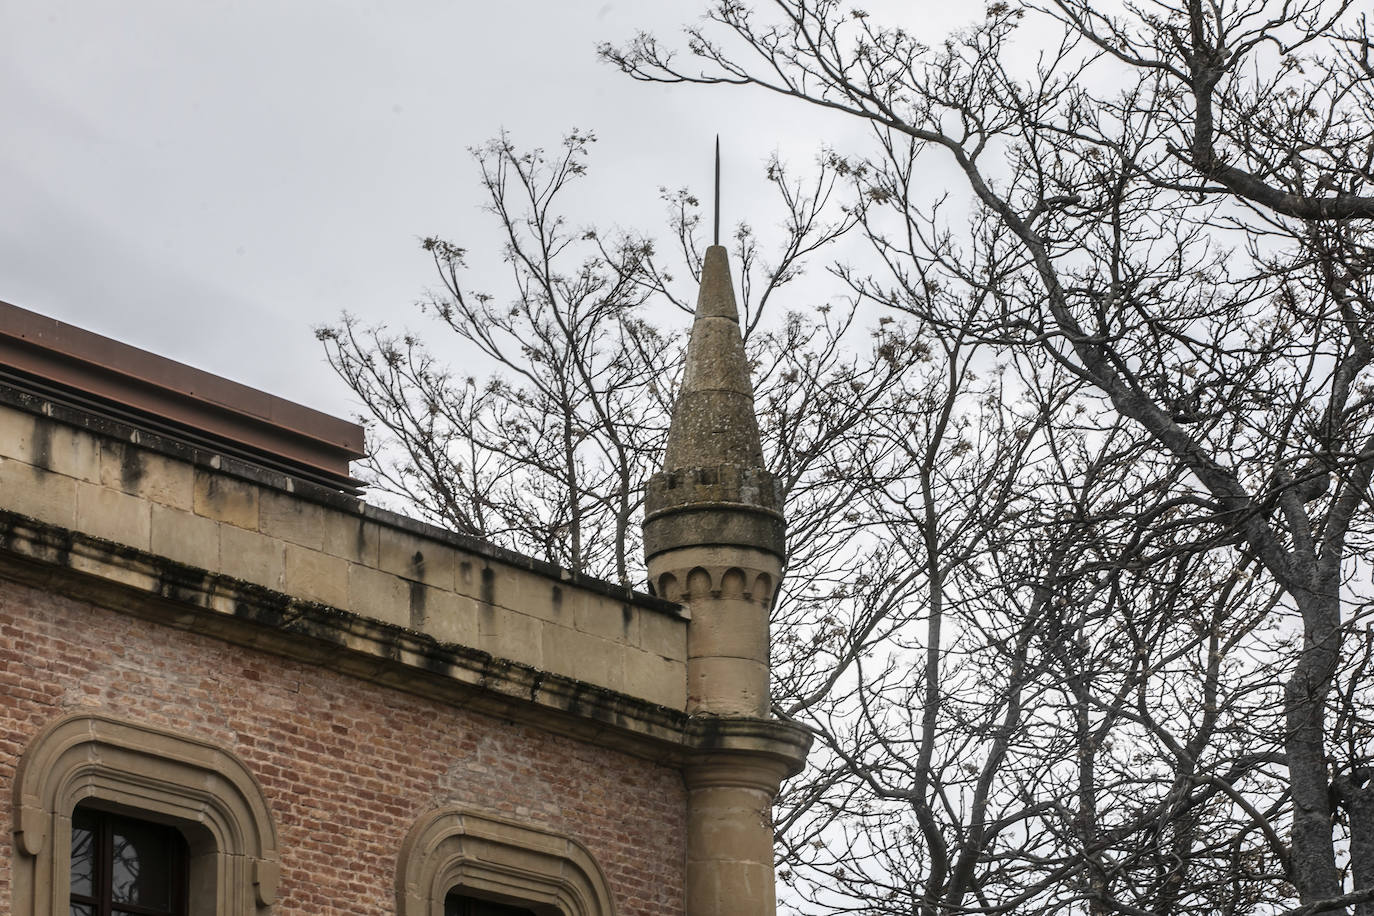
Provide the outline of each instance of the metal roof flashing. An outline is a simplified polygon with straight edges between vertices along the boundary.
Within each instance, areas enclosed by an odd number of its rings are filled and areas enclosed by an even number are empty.
[[[362,484],[349,473],[349,462],[364,457],[364,438],[361,426],[16,306],[0,300],[0,382],[199,447],[212,449],[355,495]]]

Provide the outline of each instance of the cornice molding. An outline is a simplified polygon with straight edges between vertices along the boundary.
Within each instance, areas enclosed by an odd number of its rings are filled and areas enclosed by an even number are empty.
[[[10,512],[0,511],[0,577],[47,589],[109,609],[331,669],[358,678],[598,744],[671,765],[680,765],[687,751],[687,717],[685,713],[456,644],[445,644],[425,634],[176,562],[169,559]]]

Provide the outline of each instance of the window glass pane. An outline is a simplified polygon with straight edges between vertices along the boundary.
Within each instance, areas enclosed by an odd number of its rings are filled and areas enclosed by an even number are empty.
[[[521,907],[504,905],[465,896],[455,891],[448,894],[445,900],[445,916],[534,916],[532,911]]]
[[[71,893],[88,897],[93,894],[93,882],[95,847],[95,825],[89,814],[78,809],[73,814],[70,875]],[[73,905],[73,916],[80,912],[87,912],[90,910],[78,910],[77,905]]]
[[[93,906],[86,904],[71,903],[70,906],[70,916],[94,916],[95,912]]]
[[[114,904],[127,903],[160,909],[168,909],[172,901],[172,867],[175,855],[172,845],[171,829],[160,825],[120,818],[112,818],[111,900]]]

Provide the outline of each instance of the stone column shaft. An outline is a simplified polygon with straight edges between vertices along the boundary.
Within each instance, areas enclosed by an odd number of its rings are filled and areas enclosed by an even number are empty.
[[[690,796],[688,830],[686,908],[687,916],[743,916],[741,901],[748,901],[748,914],[774,914],[776,910],[773,846],[770,809],[774,792],[753,787],[720,785],[689,789]],[[696,774],[688,775],[689,787]]]

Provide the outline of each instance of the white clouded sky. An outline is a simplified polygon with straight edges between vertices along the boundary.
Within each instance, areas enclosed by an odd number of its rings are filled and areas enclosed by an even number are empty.
[[[500,4],[433,0],[137,0],[0,0],[0,108],[6,125],[0,156],[0,298],[321,409],[348,415],[355,409],[325,363],[311,328],[347,310],[370,320],[423,326],[410,305],[431,284],[431,268],[416,239],[434,233],[467,245],[487,230],[467,149],[507,128],[518,144],[553,146],[571,126],[594,130],[599,138],[582,198],[596,204],[575,218],[657,228],[659,185],[708,188],[712,136],[721,131],[726,155],[726,222],[764,189],[761,164],[774,149],[803,164],[823,142],[844,145],[846,124],[806,116],[760,95],[637,84],[596,60],[595,46],[647,28],[668,37],[702,10],[696,0],[530,0]]]

